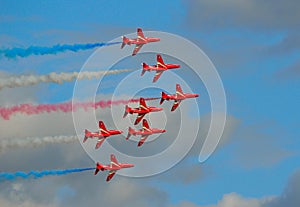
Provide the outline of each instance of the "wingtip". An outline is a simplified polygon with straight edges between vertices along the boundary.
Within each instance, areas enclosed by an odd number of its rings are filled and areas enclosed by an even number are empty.
[[[101,143],[99,146],[98,142],[95,147],[95,149],[99,149],[101,145]]]
[[[139,124],[141,120],[136,119],[134,123],[134,125],[135,125]]]

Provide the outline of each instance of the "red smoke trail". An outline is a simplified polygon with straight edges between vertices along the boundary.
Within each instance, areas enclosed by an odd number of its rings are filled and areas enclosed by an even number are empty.
[[[119,100],[115,101],[107,100],[109,101],[88,102],[74,103],[72,107],[72,102],[68,102],[55,104],[41,104],[37,105],[27,104],[22,104],[10,107],[0,107],[0,114],[3,119],[8,120],[9,120],[12,115],[18,113],[26,114],[27,115],[31,115],[38,114],[46,112],[48,113],[53,112],[59,112],[59,111],[67,113],[68,112],[76,111],[81,108],[85,109],[83,110],[87,110],[90,108],[96,109],[101,108],[107,108],[113,105],[127,104],[131,102],[139,102],[139,99],[132,99],[128,100]],[[159,98],[145,98],[146,101],[152,100],[156,100]]]

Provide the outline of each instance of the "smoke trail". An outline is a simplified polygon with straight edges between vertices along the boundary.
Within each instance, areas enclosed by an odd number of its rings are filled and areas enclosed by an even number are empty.
[[[0,50],[0,55],[2,55],[10,59],[18,57],[27,57],[31,55],[39,55],[56,54],[62,52],[69,51],[76,52],[82,50],[92,49],[98,47],[108,46],[122,43],[120,42],[112,42],[110,43],[98,43],[78,44],[70,45],[66,44],[62,45],[55,45],[51,47],[47,47],[31,46],[27,48],[14,48],[8,49],[10,48]]]
[[[0,173],[0,182],[6,180],[14,180],[18,178],[28,179],[29,178],[35,178],[33,179],[41,178],[45,176],[54,175],[64,175],[72,173],[76,173],[86,171],[93,170],[96,168],[76,168],[74,169],[56,170],[35,171],[31,171],[27,173],[26,172],[22,172],[8,173],[4,172]]]
[[[24,86],[28,86],[38,84],[43,82],[44,83],[57,83],[61,84],[63,82],[70,82],[77,78],[77,80],[88,79],[98,78],[104,75],[118,74],[121,73],[133,71],[132,69],[125,69],[123,70],[119,70],[97,71],[93,72],[95,71],[90,72],[86,71],[80,72],[55,73],[51,73],[47,75],[26,75],[9,77],[4,79],[4,78],[0,79],[0,90],[6,87],[11,88],[19,87]]]
[[[81,108],[85,110],[87,110],[91,108],[94,109],[111,107],[111,105],[114,105],[127,104],[131,102],[139,102],[139,99],[132,99],[128,100],[106,101],[91,102],[87,102],[75,103],[69,102],[54,104],[41,104],[37,105],[27,104],[22,104],[10,107],[0,107],[0,114],[3,119],[8,120],[9,120],[12,115],[18,113],[26,114],[27,115],[31,115],[38,114],[46,112],[48,113],[55,112],[62,112],[66,113],[74,111],[76,111]],[[156,100],[159,98],[145,98],[146,101],[152,100]]]
[[[19,139],[0,139],[0,153],[2,153],[8,150],[19,148],[39,147],[47,144],[64,143],[70,143],[75,142],[78,140],[77,136],[48,136],[46,137],[30,137]]]

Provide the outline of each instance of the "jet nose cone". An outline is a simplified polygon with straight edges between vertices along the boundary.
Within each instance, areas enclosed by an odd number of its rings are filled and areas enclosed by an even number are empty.
[[[196,94],[195,97],[199,97],[199,94]]]
[[[166,130],[162,130],[162,133],[166,132]]]
[[[127,167],[129,168],[134,167],[134,164],[128,164]]]

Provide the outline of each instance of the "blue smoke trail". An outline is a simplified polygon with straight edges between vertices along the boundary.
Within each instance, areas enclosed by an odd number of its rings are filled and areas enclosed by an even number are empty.
[[[75,169],[57,170],[53,170],[39,171],[31,171],[27,173],[23,172],[7,173],[4,172],[0,173],[0,182],[6,180],[14,180],[17,178],[24,178],[22,179],[35,178],[33,179],[41,178],[45,176],[54,175],[63,175],[73,173],[81,172],[86,171],[93,170],[96,168],[75,168]]]
[[[4,49],[0,50],[0,55],[12,59],[12,58],[21,57],[27,57],[31,55],[37,55],[56,54],[62,52],[69,51],[76,52],[82,50],[92,49],[98,47],[108,46],[122,43],[120,42],[112,42],[110,43],[94,43],[82,44],[66,45],[68,44],[62,45],[58,45],[60,44],[51,47],[47,47],[31,46],[27,48],[18,48]]]

